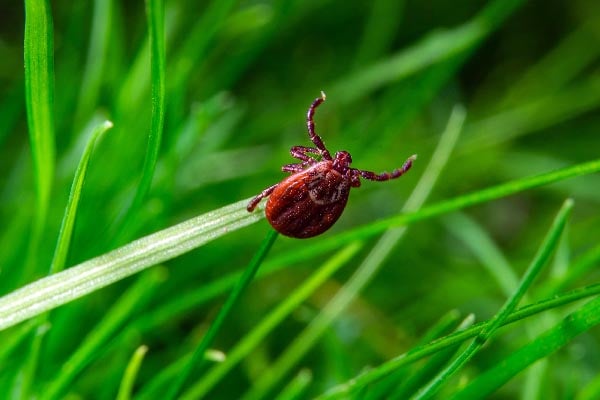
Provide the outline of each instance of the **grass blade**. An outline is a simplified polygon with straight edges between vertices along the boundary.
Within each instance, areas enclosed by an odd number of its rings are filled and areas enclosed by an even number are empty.
[[[484,398],[505,383],[511,378],[538,360],[550,355],[563,347],[580,334],[600,324],[600,298],[596,298],[566,317],[558,324],[531,342],[496,364],[472,382],[464,389],[450,398],[454,400]]]
[[[349,241],[367,237],[374,235],[391,226],[399,226],[435,217],[471,206],[517,193],[524,190],[595,172],[600,171],[600,160],[598,160],[547,173],[492,187],[424,207],[419,211],[395,216],[327,238],[323,238],[318,242],[307,244],[291,253],[286,252],[265,262],[258,274],[272,273],[287,265],[303,260],[309,260],[319,255],[340,247]],[[153,316],[140,322],[140,329],[145,330],[157,326],[174,315],[183,313],[190,308],[208,301],[225,292],[231,288],[239,278],[240,273],[232,273],[210,284],[210,287],[202,286],[196,291],[179,297],[159,308]],[[586,270],[592,266],[600,252],[597,248],[594,256],[585,262]],[[262,216],[255,217],[252,222],[259,220]]]
[[[300,259],[305,259],[313,257],[343,245],[349,241],[373,236],[391,227],[402,226],[426,219],[432,218],[468,207],[515,194],[527,190],[576,177],[591,174],[600,171],[600,159],[549,172],[505,183],[436,203],[430,206],[426,206],[417,211],[401,214],[380,220],[367,225],[346,231],[335,236],[323,239],[317,243],[311,244],[299,249],[292,254],[273,258],[270,263],[284,264]]]
[[[128,223],[134,216],[143,203],[150,189],[158,158],[163,133],[165,109],[165,94],[166,66],[164,21],[165,16],[164,9],[164,0],[147,0],[147,14],[150,49],[151,79],[151,95],[152,99],[151,124],[142,171],[142,176],[131,205],[125,212],[123,219],[120,223],[120,229],[116,242],[120,241],[121,235],[125,235]]]
[[[91,154],[95,144],[99,137],[108,129],[112,127],[111,121],[105,121],[94,129],[79,162],[71,188],[59,232],[55,252],[51,264],[49,274],[56,273],[64,269],[65,264],[68,255],[77,213],[80,198]],[[47,313],[40,316],[37,321],[38,329],[32,340],[30,353],[23,373],[22,386],[23,393],[27,393],[30,385],[34,380],[38,364],[43,339],[49,323],[49,317]]]
[[[437,393],[443,384],[459,371],[483,346],[496,332],[498,328],[504,324],[506,320],[516,307],[525,294],[548,261],[551,255],[554,251],[557,245],[573,206],[573,201],[569,199],[564,203],[556,217],[547,235],[521,281],[519,286],[512,296],[508,298],[500,311],[496,314],[464,352],[457,358],[427,386],[415,396],[415,399],[429,399]]]
[[[84,121],[91,117],[93,110],[97,103],[104,72],[106,67],[111,28],[113,21],[113,5],[114,0],[94,0],[93,20],[90,32],[89,48],[87,55],[86,63],[74,119],[74,126],[76,131],[83,125]]]
[[[19,289],[0,298],[0,330],[14,325],[22,321],[76,299],[124,278],[184,253],[256,221],[262,218],[262,212],[248,213],[246,207],[249,199],[241,201],[188,220],[176,225],[134,241],[122,247],[56,274],[46,277]]]
[[[363,246],[359,243],[353,243],[341,250],[332,257],[297,289],[269,314],[227,354],[227,359],[222,363],[217,365],[205,374],[203,378],[183,395],[181,399],[196,399],[204,396],[235,366],[251,353],[284,319],[323,284],[335,272],[349,261]]]
[[[25,77],[25,93],[30,144],[32,154],[36,196],[35,217],[33,223],[29,255],[24,273],[24,277],[29,277],[36,267],[35,256],[38,252],[37,248],[46,223],[55,167],[54,130],[54,67],[53,24],[50,5],[48,0],[25,0],[25,26],[24,49]]]
[[[303,398],[303,394],[308,388],[313,379],[312,374],[309,370],[301,370],[288,384],[276,398],[276,400],[291,400]]]
[[[365,372],[346,382],[334,387],[316,398],[320,400],[346,398],[352,393],[372,383],[384,378],[397,369],[410,364],[445,349],[475,337],[486,328],[489,321],[484,321],[462,331],[452,334],[423,346],[418,346],[409,351],[394,358],[369,371]],[[519,308],[506,319],[505,325],[509,324],[551,309],[600,294],[600,284],[598,284],[576,290],[542,301]]]
[[[418,389],[428,382],[430,377],[437,371],[441,370],[456,354],[460,350],[460,345],[456,345],[447,348],[431,356],[426,363],[419,367],[410,375],[397,382],[397,386],[392,395],[389,396],[390,400],[400,400],[410,398],[412,394],[416,393]],[[462,322],[456,331],[461,331],[473,325],[475,318],[473,314],[469,314]]]
[[[116,397],[117,400],[127,400],[131,399],[131,395],[133,391],[134,382],[144,357],[148,350],[148,346],[142,345],[136,349],[127,367],[119,388],[119,391]]]
[[[112,122],[106,121],[95,128],[85,148],[80,161],[77,167],[60,229],[57,241],[57,244],[50,269],[51,274],[56,273],[64,269],[68,254],[77,214],[78,207],[82,189],[84,184],[91,154],[94,147],[101,135],[113,126]]]
[[[341,79],[328,93],[344,102],[349,103],[374,90],[392,82],[400,80],[412,75],[436,63],[444,61],[464,52],[472,50],[477,46],[495,29],[502,23],[507,16],[524,2],[523,0],[494,0],[489,3],[478,15],[469,22],[451,30],[433,33],[415,45],[383,61]]]
[[[206,352],[224,323],[226,317],[230,314],[233,307],[243,292],[248,286],[254,277],[263,260],[267,255],[278,236],[278,231],[270,230],[267,236],[245,270],[240,279],[232,291],[205,335],[195,350],[182,373],[180,373],[171,387],[166,398],[171,399],[175,398],[178,394],[192,370],[203,358]]]
[[[55,377],[51,379],[49,384],[40,394],[40,398],[48,400],[62,398],[66,389],[78,374],[100,354],[100,349],[107,343],[111,336],[120,329],[131,315],[149,301],[159,284],[165,280],[166,276],[163,270],[155,269],[143,276],[122,295],[115,304],[106,314],[102,320],[95,326],[71,355],[56,371]]]

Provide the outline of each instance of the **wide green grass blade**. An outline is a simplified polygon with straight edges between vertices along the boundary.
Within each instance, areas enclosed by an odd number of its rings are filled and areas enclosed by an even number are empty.
[[[133,203],[132,209],[139,205],[149,191],[157,161],[163,134],[165,109],[166,65],[165,38],[164,19],[165,19],[164,0],[148,0],[146,1],[150,46],[151,78],[151,96],[152,100],[151,115],[151,126],[146,154],[144,162],[141,181]]]
[[[25,26],[24,49],[25,77],[25,93],[29,139],[33,162],[34,186],[36,194],[35,209],[28,252],[25,258],[25,264],[22,270],[24,279],[29,279],[37,270],[41,243],[47,222],[55,169],[54,96],[54,41],[53,22],[50,3],[45,0],[25,0]],[[35,367],[40,344],[38,335],[43,329],[35,334],[31,353],[33,358],[31,363],[26,364],[23,380],[20,385],[23,395],[28,396],[34,370],[30,367]]]
[[[47,311],[153,266],[191,250],[252,223],[262,218],[261,212],[247,213],[246,206],[249,200],[247,199],[199,216],[132,242],[122,247],[100,256],[86,261],[78,265],[30,284],[0,298],[0,330]]]
[[[25,26],[24,49],[25,77],[25,94],[29,135],[33,163],[34,179],[34,185],[36,194],[35,209],[35,216],[33,220],[30,248],[24,276],[28,277],[38,266],[35,261],[39,243],[46,223],[55,169],[54,96],[54,41],[53,23],[50,4],[49,0],[25,0]]]

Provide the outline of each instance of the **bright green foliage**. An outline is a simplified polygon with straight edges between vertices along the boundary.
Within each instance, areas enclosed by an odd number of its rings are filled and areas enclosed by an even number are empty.
[[[599,307],[600,225],[600,76],[597,70],[600,2],[499,0],[467,1],[216,0],[197,2],[175,0],[59,2],[27,0],[4,7],[0,17],[0,352],[0,392],[7,398],[182,398],[254,399],[357,398],[364,399],[449,398],[595,399],[600,397]],[[305,127],[305,110],[322,89],[328,100],[316,113],[316,129],[332,151],[349,150],[357,168],[380,172],[398,167],[410,154],[419,154],[412,170],[401,179],[380,183],[366,181],[352,192],[343,216],[329,232],[307,241],[276,237],[263,217],[264,202],[253,214],[244,209],[250,197],[282,179],[281,165],[291,163],[290,146],[309,145]]]

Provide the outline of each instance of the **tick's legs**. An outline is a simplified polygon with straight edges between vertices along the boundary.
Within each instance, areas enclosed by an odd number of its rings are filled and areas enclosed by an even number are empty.
[[[294,146],[290,149],[290,153],[293,157],[303,161],[303,164],[309,165],[313,164],[317,162],[314,158],[309,156],[308,153],[316,154],[317,155],[321,155],[321,152],[316,148],[301,146]]]
[[[308,164],[304,163],[298,163],[294,164],[290,164],[284,165],[282,167],[282,171],[284,172],[295,173],[303,171]]]
[[[361,186],[360,175],[360,171],[356,169],[349,169],[348,172],[350,180],[351,186],[352,187],[359,187]]]
[[[325,92],[321,92],[321,97],[315,99],[309,108],[307,115],[307,124],[308,132],[310,139],[315,145],[319,151],[323,159],[328,160],[332,160],[332,156],[325,146],[320,136],[316,134],[314,124],[313,117],[316,109],[319,105],[325,101],[326,97],[324,93]]]
[[[411,167],[413,162],[416,158],[416,154],[407,159],[401,168],[395,170],[390,173],[386,172],[379,174],[373,172],[360,170],[356,170],[363,178],[375,181],[384,181],[397,178],[401,176],[408,171]]]
[[[279,184],[275,184],[265,189],[259,194],[252,199],[248,204],[247,207],[247,211],[251,213],[262,199],[269,196],[278,185]]]

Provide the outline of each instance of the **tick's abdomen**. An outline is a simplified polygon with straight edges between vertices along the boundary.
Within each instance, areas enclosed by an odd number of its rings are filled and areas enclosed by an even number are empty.
[[[284,235],[297,238],[307,238],[318,235],[331,227],[338,219],[342,213],[347,202],[350,189],[350,183],[347,177],[342,176],[339,172],[332,168],[332,161],[323,161],[303,171],[290,176],[281,182],[271,194],[268,200],[265,211],[268,220],[275,229]]]

